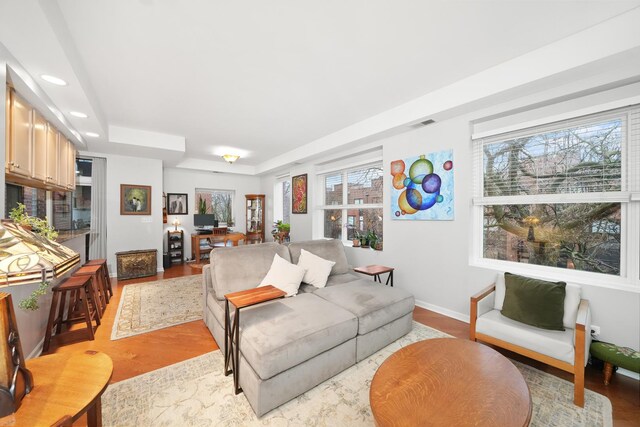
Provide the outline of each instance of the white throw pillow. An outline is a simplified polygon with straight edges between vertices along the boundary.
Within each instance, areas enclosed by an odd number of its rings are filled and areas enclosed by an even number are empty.
[[[263,286],[272,285],[286,292],[286,296],[293,296],[297,294],[300,285],[305,273],[304,269],[287,261],[277,254],[275,254],[271,267],[267,274],[259,286]]]
[[[306,270],[303,279],[304,282],[319,288],[325,287],[332,268],[337,263],[322,258],[314,254],[303,249],[301,249],[301,253],[297,265]]]

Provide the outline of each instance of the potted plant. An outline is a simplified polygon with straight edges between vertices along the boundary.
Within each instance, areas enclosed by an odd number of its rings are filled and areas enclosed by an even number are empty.
[[[374,230],[370,229],[367,234],[367,240],[370,248],[375,249],[378,239],[378,237]]]
[[[27,214],[25,205],[19,202],[16,207],[11,210],[9,214],[10,219],[16,224],[30,229],[37,234],[49,240],[54,240],[58,237],[58,233],[53,226],[50,225],[47,218],[42,219],[37,217],[32,217]]]
[[[290,229],[290,224],[284,223],[280,220],[279,220],[274,223],[274,229],[272,233],[275,242],[282,243],[288,241],[289,237]]]
[[[352,241],[353,247],[360,247],[361,243],[360,238],[361,240],[361,235],[359,231],[356,229],[354,229],[353,237]]]
[[[198,196],[198,214],[206,214],[208,209],[207,210],[206,201],[200,196]]]
[[[360,247],[363,248],[368,248],[369,246],[368,237],[368,233],[367,233],[361,232],[363,233],[359,233],[360,243]]]

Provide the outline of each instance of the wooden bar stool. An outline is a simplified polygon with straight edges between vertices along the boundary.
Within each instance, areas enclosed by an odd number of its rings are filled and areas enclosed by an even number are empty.
[[[106,309],[106,305],[109,300],[106,282],[102,273],[100,265],[86,265],[81,267],[73,273],[73,276],[80,276],[87,275],[91,276],[94,286],[98,292],[100,307],[99,313],[101,318],[103,313]]]
[[[110,277],[107,265],[107,259],[93,259],[95,260],[90,260],[85,263],[86,266],[100,265],[105,279],[109,294],[109,296],[113,296],[112,286],[111,284]]]
[[[61,326],[66,325],[70,327],[73,323],[84,322],[89,339],[93,341],[95,337],[94,332],[100,324],[100,317],[98,311],[99,303],[92,284],[92,277],[88,275],[72,277],[63,280],[63,282],[52,289],[53,295],[43,346],[43,352],[48,352],[52,336],[53,329],[56,329],[56,337],[61,337],[70,334],[77,333],[83,329],[71,331],[72,330],[63,331]],[[65,320],[65,307],[67,304],[67,296],[69,296],[67,315]],[[92,324],[95,320],[95,326]]]

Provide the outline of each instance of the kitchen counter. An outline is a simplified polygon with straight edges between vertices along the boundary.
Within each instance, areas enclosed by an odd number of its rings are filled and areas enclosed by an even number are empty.
[[[57,238],[55,242],[62,243],[75,238],[87,235],[92,231],[88,227],[87,229],[75,230],[64,230],[60,231]]]

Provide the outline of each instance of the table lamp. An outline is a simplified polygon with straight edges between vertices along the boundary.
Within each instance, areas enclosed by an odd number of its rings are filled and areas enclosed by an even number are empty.
[[[181,224],[178,218],[176,217],[175,217],[172,223],[175,227],[175,231],[179,230],[178,229],[178,226],[181,225]]]

